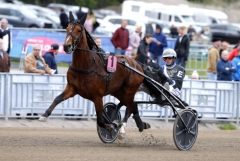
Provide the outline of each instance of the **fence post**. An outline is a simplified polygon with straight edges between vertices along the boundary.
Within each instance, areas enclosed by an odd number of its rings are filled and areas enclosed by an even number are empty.
[[[87,100],[87,117],[88,115],[87,120],[90,121],[91,119],[91,115],[90,117],[91,109],[91,105],[90,107],[91,104],[89,100]]]
[[[9,74],[6,74],[5,81],[6,85],[5,83],[5,89],[4,96],[5,94],[5,99],[4,99],[6,104],[5,105],[5,121],[8,121],[8,117],[9,103],[9,96],[8,98],[10,88],[9,87],[9,78],[8,80]]]
[[[238,89],[237,94],[237,115],[236,113],[237,121],[237,125],[239,125],[239,117],[240,107],[239,103],[240,104],[239,98],[240,96],[240,82],[236,85],[238,85],[237,91]]]

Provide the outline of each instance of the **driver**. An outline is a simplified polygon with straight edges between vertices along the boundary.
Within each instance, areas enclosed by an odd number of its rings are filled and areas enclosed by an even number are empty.
[[[155,69],[161,68],[158,70],[157,75],[159,77],[155,77],[155,80],[164,85],[165,88],[171,92],[171,93],[180,98],[180,96],[183,80],[185,76],[185,69],[175,63],[176,57],[176,52],[172,49],[165,49],[162,56],[166,64],[161,67],[163,68],[157,67],[153,67],[159,64],[153,63],[146,64],[149,65]],[[166,99],[163,95],[159,95],[158,92],[157,93],[154,87],[153,89],[150,85],[149,87],[147,81],[140,86],[140,87],[138,91],[142,91],[151,95],[155,98],[155,102],[161,102],[166,100]],[[173,104],[177,104],[177,103],[171,96],[170,99]],[[153,78],[155,76],[150,75],[145,71],[144,73],[150,77],[152,77]]]
[[[175,51],[172,49],[165,49],[162,56],[166,64],[162,66],[162,70],[164,74],[168,79],[169,77],[169,81],[164,84],[165,88],[166,88],[173,94],[179,97],[180,98],[181,91],[182,87],[183,80],[185,76],[185,69],[182,67],[176,64],[175,61],[177,56]]]

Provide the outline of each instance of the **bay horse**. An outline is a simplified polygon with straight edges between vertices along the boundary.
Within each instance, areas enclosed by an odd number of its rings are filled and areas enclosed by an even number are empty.
[[[67,72],[67,84],[63,92],[55,98],[53,102],[50,106],[45,112],[39,119],[41,121],[47,121],[47,117],[49,117],[56,106],[61,102],[77,94],[84,98],[89,100],[94,103],[97,116],[97,122],[98,126],[102,127],[109,130],[113,130],[115,125],[109,124],[105,124],[102,114],[103,110],[103,103],[102,98],[107,95],[111,95],[117,98],[120,102],[118,105],[119,108],[124,105],[127,107],[124,118],[119,126],[126,125],[127,121],[132,113],[138,128],[140,132],[151,127],[149,124],[142,121],[139,115],[139,113],[136,102],[134,104],[134,97],[140,86],[143,82],[144,78],[135,72],[127,68],[121,64],[117,63],[117,67],[115,73],[108,73],[102,59],[103,56],[97,52],[98,48],[88,32],[86,30],[83,25],[86,19],[86,14],[84,14],[81,20],[75,20],[70,10],[69,15],[70,22],[69,25],[66,29],[67,33],[63,46],[67,55],[73,52],[73,57],[72,62]],[[143,72],[142,68],[136,61],[131,58],[127,56],[121,55],[117,55],[117,60],[123,62],[127,62],[131,66],[142,72]],[[126,132],[123,129],[124,137]]]

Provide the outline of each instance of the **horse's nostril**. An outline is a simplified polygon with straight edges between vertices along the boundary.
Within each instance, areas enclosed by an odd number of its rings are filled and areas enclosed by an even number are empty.
[[[64,47],[64,51],[67,52],[68,52],[71,47],[71,44],[67,44],[66,46],[66,44],[62,47]]]

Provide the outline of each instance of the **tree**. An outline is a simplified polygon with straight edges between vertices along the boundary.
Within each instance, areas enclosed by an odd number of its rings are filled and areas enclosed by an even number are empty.
[[[96,9],[105,7],[114,5],[118,5],[122,3],[124,1],[122,0],[71,0],[73,1],[65,0],[55,0],[54,3],[60,3],[64,4],[80,6],[88,7],[92,9]],[[22,0],[24,3],[33,4],[44,6],[46,6],[50,3],[53,3],[53,1],[51,0]]]

